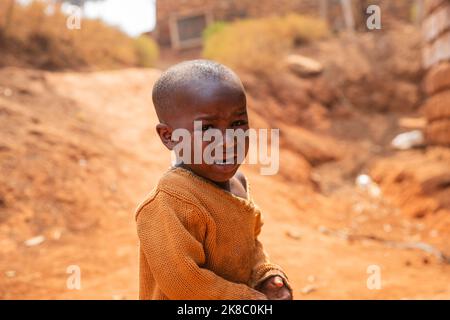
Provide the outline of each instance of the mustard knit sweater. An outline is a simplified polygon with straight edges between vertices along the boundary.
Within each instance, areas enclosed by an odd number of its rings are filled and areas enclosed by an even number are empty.
[[[136,214],[137,230],[140,241],[140,299],[266,299],[266,296],[254,289],[259,284],[270,276],[280,275],[290,289],[287,277],[279,266],[271,263],[257,238],[262,226],[261,211],[253,202],[250,196],[247,183],[247,199],[240,198],[183,168],[171,168],[161,179],[146,201],[138,209]]]

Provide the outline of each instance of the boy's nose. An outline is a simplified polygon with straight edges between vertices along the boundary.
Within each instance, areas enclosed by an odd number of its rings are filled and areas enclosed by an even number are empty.
[[[234,156],[235,152],[235,148],[236,144],[235,139],[233,133],[222,131],[222,137],[219,142],[217,146],[222,151],[221,153],[216,155],[217,158],[218,156],[221,160],[223,157],[227,158],[231,156]]]
[[[222,131],[222,138],[219,144],[218,145],[219,147],[223,147],[226,150],[230,149],[234,149],[235,145],[235,138],[233,133],[231,132],[226,132]]]
[[[234,134],[229,131],[222,135],[224,136],[223,142],[224,140],[224,145],[226,149],[230,148],[234,148],[235,144],[235,139]]]

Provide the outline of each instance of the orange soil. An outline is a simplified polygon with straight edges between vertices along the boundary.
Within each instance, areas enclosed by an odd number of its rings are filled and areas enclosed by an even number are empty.
[[[170,155],[159,142],[154,132],[156,117],[151,106],[150,87],[160,71],[138,69],[84,74],[78,73],[55,73],[9,68],[0,70],[0,281],[0,299],[137,299],[138,245],[133,217],[134,209],[155,184],[170,162]],[[367,235],[400,242],[425,241],[450,254],[448,243],[450,213],[445,183],[425,194],[420,187],[426,179],[422,175],[441,176],[449,173],[450,152],[444,149],[418,150],[398,154],[387,147],[390,139],[398,131],[397,116],[381,114],[368,115],[350,110],[344,118],[332,114],[327,116],[328,126],[319,132],[314,132],[278,121],[272,122],[252,106],[253,121],[259,125],[279,126],[291,143],[282,142],[281,175],[266,177],[259,175],[257,168],[245,167],[256,200],[266,214],[262,239],[273,260],[284,267],[292,282],[296,299],[450,299],[450,267],[424,251],[393,248],[379,241],[353,240],[347,235]],[[381,198],[373,198],[354,186],[354,177],[361,172],[371,173],[381,185],[383,192]],[[369,290],[366,284],[369,265],[381,266],[382,290]],[[77,264],[81,269],[81,290],[68,290],[66,268]],[[407,197],[428,205],[422,219],[415,217],[407,207]],[[31,247],[24,246],[24,241],[37,235],[44,235],[46,239],[42,244]],[[407,180],[396,180],[395,170],[406,172]],[[320,159],[314,167],[306,159]],[[315,148],[323,141],[328,148]],[[413,170],[426,164],[429,169]],[[301,149],[305,140],[309,148]],[[413,189],[406,197],[404,190]],[[402,186],[399,181],[409,181]]]

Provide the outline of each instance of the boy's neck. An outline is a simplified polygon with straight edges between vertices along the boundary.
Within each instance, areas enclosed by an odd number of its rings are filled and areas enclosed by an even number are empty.
[[[209,179],[205,177],[201,176],[204,179],[207,180],[216,185],[220,188],[225,190],[231,192],[230,184],[230,180],[228,180],[224,182],[217,182]],[[187,166],[183,163],[179,163],[181,164],[176,164],[175,167],[180,167],[184,169],[188,170],[194,174],[200,176],[196,173],[188,166]]]

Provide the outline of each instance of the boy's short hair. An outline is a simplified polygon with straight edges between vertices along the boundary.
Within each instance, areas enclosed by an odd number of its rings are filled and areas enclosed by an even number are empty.
[[[210,82],[223,81],[238,82],[242,87],[242,85],[237,75],[229,68],[219,63],[208,60],[199,59],[197,60],[191,60],[174,65],[164,72],[156,82],[153,88],[152,94],[152,98],[158,118],[161,120],[163,114],[169,110],[174,110],[177,106],[176,106],[173,98],[177,90],[181,90],[187,88],[188,85],[196,81],[205,81]]]

